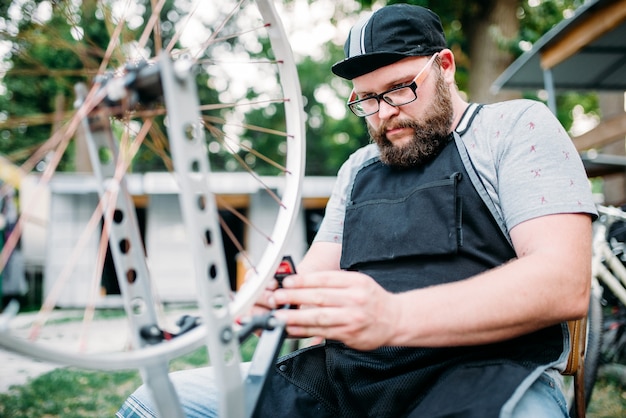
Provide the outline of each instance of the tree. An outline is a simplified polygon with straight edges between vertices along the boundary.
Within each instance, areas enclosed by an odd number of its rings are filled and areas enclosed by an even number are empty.
[[[58,108],[71,109],[73,84],[80,80],[86,81],[96,72],[110,38],[112,28],[105,25],[106,9],[98,8],[96,0],[85,0],[81,3],[38,0],[13,0],[0,5],[0,15],[7,16],[9,7],[21,6],[22,13],[17,18],[0,20],[0,36],[11,43],[11,50],[4,60],[6,71],[0,78],[6,89],[4,95],[0,89],[0,152],[19,162],[29,155],[33,147],[49,136],[51,125],[34,125],[32,115],[47,115],[48,124]],[[521,44],[532,43],[563,18],[563,13],[580,5],[583,0],[450,0],[445,2],[430,0],[413,0],[408,2],[429,7],[441,16],[449,43],[457,58],[457,84],[472,102],[490,102],[520,95],[516,92],[504,92],[497,96],[490,95],[489,87],[494,80],[522,51]],[[349,114],[343,106],[343,112],[329,112],[345,100],[351,88],[350,83],[336,78],[329,70],[331,65],[343,58],[342,41],[324,44],[325,54],[302,57],[298,64],[307,118],[307,175],[334,175],[342,161],[354,150],[368,142],[364,121]],[[371,0],[334,2],[333,25],[338,26],[347,19],[354,21],[359,10],[380,6]],[[171,39],[179,16],[183,15],[187,2],[170,0],[161,13],[162,38]],[[136,160],[135,169],[139,171],[160,170],[166,169],[150,150]],[[579,95],[559,98],[559,117],[567,129],[571,123],[571,102],[581,102]],[[247,114],[250,120],[277,127],[278,120],[260,111]],[[55,3],[50,19],[43,24],[37,20],[38,9]],[[149,20],[150,0],[139,0],[135,3],[143,15],[143,24]],[[137,38],[143,25],[131,28],[127,24],[120,39]],[[202,88],[202,102],[218,100],[216,90]],[[214,155],[217,169],[227,169],[227,155]],[[123,56],[115,55],[112,65],[124,65]],[[207,86],[207,74],[199,74],[199,84]],[[594,100],[585,98],[585,110],[593,108]],[[148,45],[155,53],[159,41],[154,40]],[[66,160],[64,169],[72,169],[72,160]],[[66,97],[63,105],[57,97]],[[246,135],[254,137],[256,133],[248,131]],[[287,0],[287,6],[296,4]]]

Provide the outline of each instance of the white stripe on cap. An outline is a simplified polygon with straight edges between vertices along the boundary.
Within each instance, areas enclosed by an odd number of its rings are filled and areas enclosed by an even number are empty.
[[[353,27],[350,34],[350,40],[349,53],[348,58],[364,54],[365,52],[365,30],[371,16],[371,12],[361,18]]]

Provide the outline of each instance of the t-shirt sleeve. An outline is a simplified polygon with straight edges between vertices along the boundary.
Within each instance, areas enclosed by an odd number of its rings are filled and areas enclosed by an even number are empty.
[[[347,161],[343,164],[338,172],[335,184],[325,210],[325,214],[318,231],[313,241],[342,243],[344,220],[347,201],[350,197],[354,179],[358,171],[370,160],[377,157],[378,153],[376,146],[373,143],[358,150],[349,157]]]
[[[543,103],[533,102],[525,110],[502,115],[502,124],[496,125],[490,133],[493,143],[498,149],[496,164],[498,193],[505,222],[509,229],[522,222],[540,216],[561,213],[596,213],[589,182],[580,157],[565,129]]]
[[[347,177],[344,173],[348,170],[345,162],[339,172],[330,197],[326,207],[324,216],[320,225],[319,229],[314,238],[314,242],[328,242],[341,243],[342,241],[344,219],[347,195]]]

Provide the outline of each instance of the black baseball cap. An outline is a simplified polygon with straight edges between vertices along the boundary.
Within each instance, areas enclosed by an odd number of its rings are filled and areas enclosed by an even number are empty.
[[[332,70],[334,74],[349,80],[411,56],[429,56],[446,48],[447,44],[440,19],[435,13],[426,8],[402,3],[386,6],[357,22],[352,28],[344,46],[345,59],[333,65]]]

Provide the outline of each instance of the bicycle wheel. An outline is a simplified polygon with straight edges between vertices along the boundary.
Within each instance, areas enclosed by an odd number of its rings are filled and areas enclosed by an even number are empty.
[[[86,368],[115,369],[153,367],[205,344],[214,324],[224,341],[235,317],[245,311],[254,301],[280,263],[299,210],[300,191],[304,168],[304,130],[302,98],[295,65],[281,21],[271,1],[168,1],[137,2],[112,0],[86,1],[78,2],[9,2],[0,27],[8,39],[1,76],[3,98],[7,111],[1,112],[0,129],[4,139],[19,144],[25,137],[38,138],[33,145],[18,147],[8,158],[21,164],[21,172],[34,172],[37,183],[31,196],[20,195],[22,212],[2,253],[1,265],[5,266],[23,231],[38,220],[35,215],[59,171],[81,163],[69,154],[80,149],[80,135],[88,137],[93,173],[77,180],[99,192],[89,215],[69,220],[73,228],[82,223],[84,230],[77,234],[68,229],[72,244],[50,281],[54,282],[38,315],[11,320],[14,312],[5,314],[0,321],[0,346],[43,360]],[[139,199],[129,193],[138,176],[145,183],[163,182],[182,196],[181,210],[186,229],[174,231],[193,254],[196,295],[206,323],[174,339],[170,336],[181,331],[171,315],[163,314],[158,285],[148,280],[159,267],[166,268],[139,231],[135,204]],[[131,326],[124,330],[100,330],[94,322],[86,332],[52,343],[45,339],[45,324],[60,295],[77,290],[67,285],[74,273],[88,278],[84,324],[92,322],[96,306],[108,306],[99,292],[107,251],[114,257],[122,303]],[[272,212],[257,223],[227,199],[216,194],[225,172],[269,198]],[[246,286],[231,296],[222,241],[236,247],[247,262],[250,274]],[[246,241],[262,239],[264,249],[257,254],[248,253],[224,220],[224,215],[240,219],[247,231]],[[220,349],[212,361],[238,363],[232,344]],[[47,97],[50,85],[57,98],[57,108],[40,111],[25,107],[25,103],[55,103],[54,97]],[[85,335],[103,337],[96,347],[90,347]],[[199,105],[175,101],[181,98],[198,100]],[[75,102],[78,108],[71,110],[59,104]],[[173,277],[181,286],[190,284],[182,277]],[[68,96],[78,84],[76,99]],[[140,174],[161,169],[159,174]],[[175,151],[183,140],[183,150]]]
[[[587,337],[585,353],[584,372],[585,405],[589,405],[595,383],[597,376],[600,363],[603,323],[603,316],[600,293],[592,289],[590,300],[587,322]],[[573,378],[567,377],[565,392],[571,418],[577,417],[576,410],[574,403],[574,391]]]

